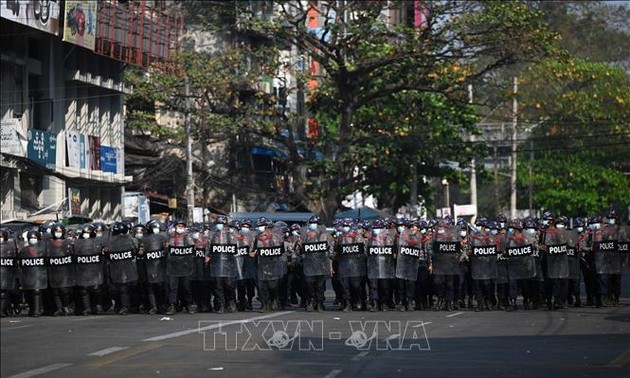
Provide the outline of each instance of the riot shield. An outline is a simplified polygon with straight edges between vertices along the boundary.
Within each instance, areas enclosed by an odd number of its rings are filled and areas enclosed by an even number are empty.
[[[459,274],[459,261],[461,250],[461,245],[459,241],[459,228],[455,226],[445,230],[443,234],[437,233],[434,235],[433,246],[433,254],[432,258],[433,268],[433,273],[436,275],[455,275]]]
[[[568,236],[566,230],[552,229],[546,233],[544,239],[547,249],[544,255],[546,262],[546,277],[551,279],[568,278],[569,273],[568,268],[567,246]]]
[[[406,229],[399,238],[395,272],[395,277],[400,279],[416,281],[418,277],[418,271],[420,260],[422,254],[422,236],[420,233],[412,234]]]
[[[512,235],[508,236],[507,245],[505,255],[507,260],[508,274],[509,279],[517,280],[524,279],[530,279],[536,275],[536,266],[534,246],[535,242],[535,236],[523,233],[519,235]]]
[[[47,254],[48,258],[48,270],[49,286],[52,288],[61,288],[74,287],[76,284],[76,278],[75,265],[73,262],[72,244],[70,240],[59,239],[55,240],[51,239],[48,243],[48,250]]]
[[[597,274],[619,274],[621,271],[621,259],[618,247],[616,226],[606,225],[601,229],[594,233],[593,238],[593,247],[595,266]]]
[[[167,262],[167,275],[171,277],[189,277],[193,274],[193,269],[195,253],[195,247],[190,240],[190,244],[173,246],[169,240],[169,244],[166,248]]]
[[[211,279],[209,264],[206,264],[205,260],[207,256],[207,246],[202,243],[197,243],[195,246],[195,254],[193,270],[193,274],[191,279],[197,281],[205,281]]]
[[[238,241],[237,254],[235,258],[236,266],[237,280],[250,279],[256,279],[256,259],[249,255],[251,246],[253,239],[253,234],[250,233],[239,236]]]
[[[285,253],[285,248],[283,240],[274,240],[272,243],[263,244],[255,243],[255,251],[257,258],[257,279],[265,281],[266,280],[274,280],[282,278],[287,272],[287,267],[286,260],[283,256]]]
[[[0,244],[0,289],[5,290],[11,290],[16,289],[16,278],[20,275],[18,274],[17,253],[17,246],[14,239],[10,239],[1,243]]]
[[[74,244],[76,279],[77,286],[82,287],[90,287],[103,284],[103,264],[104,260],[102,252],[102,246],[97,239],[92,238],[90,239],[77,239]]]
[[[144,253],[144,268],[146,272],[146,278],[147,282],[152,284],[159,283],[167,282],[167,272],[166,254],[164,248],[164,246],[167,241],[166,235],[162,234],[150,234],[143,237],[142,242]]]
[[[349,277],[364,277],[367,273],[367,266],[364,243],[344,243],[337,244],[337,249],[339,257],[338,262],[338,268],[340,277],[344,278]]]
[[[495,244],[492,236],[483,232],[478,233],[471,233],[471,254],[470,258],[471,270],[471,275],[474,280],[484,280],[495,279],[498,273],[497,268],[497,247]]]
[[[229,277],[234,278],[237,276],[235,255],[237,254],[237,244],[213,244],[209,246],[209,251],[210,261],[209,265],[212,277]]]
[[[373,235],[367,242],[366,248],[367,260],[367,273],[369,279],[390,279],[395,277],[395,261],[394,256],[396,249],[393,238],[385,230],[385,234],[377,235]]]
[[[131,235],[113,235],[110,239],[108,256],[109,266],[109,273],[111,282],[117,284],[123,284],[135,282],[138,280],[138,275],[136,262],[137,242]]]
[[[332,239],[327,233],[325,227],[319,226],[316,230],[312,230],[307,227],[302,228],[302,241],[299,253],[302,259],[303,272],[305,276],[329,275],[331,267],[331,257]]]
[[[47,265],[46,248],[43,242],[41,242],[35,246],[27,246],[22,248],[18,254],[18,258],[20,270],[20,281],[22,289],[29,290],[37,290],[46,289],[48,286],[48,274]]]

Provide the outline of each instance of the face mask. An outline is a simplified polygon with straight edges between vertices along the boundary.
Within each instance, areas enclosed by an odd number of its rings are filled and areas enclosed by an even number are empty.
[[[580,233],[582,233],[584,231],[584,227],[577,227],[577,231]]]
[[[193,238],[195,239],[199,239],[200,235],[200,233],[198,232],[194,232],[192,235]]]
[[[490,229],[486,228],[485,227],[485,232],[488,233],[492,232],[491,231]]]
[[[239,231],[243,234],[249,234],[250,232],[250,228],[243,228]]]
[[[594,230],[599,230],[601,228],[601,224],[597,223],[598,224],[594,224],[593,227]]]
[[[90,234],[88,233],[83,233],[82,237],[85,239],[89,239],[90,238]]]
[[[565,228],[565,225],[563,224],[558,224],[557,223],[556,228],[563,229]]]
[[[550,220],[543,220],[543,226],[548,226],[550,222],[548,221]]]
[[[445,232],[445,230],[443,229],[438,229],[437,232],[439,234],[444,234]]]
[[[502,222],[500,224],[501,229],[504,229],[505,228],[505,224],[506,223]]]
[[[490,229],[490,234],[493,235],[493,236],[498,234],[498,230],[492,229],[491,231]]]
[[[512,228],[508,228],[507,231],[509,234],[513,234],[514,233],[514,229]]]
[[[535,229],[527,228],[529,229],[525,229],[524,232],[528,234],[534,234],[536,230]]]
[[[38,243],[38,239],[29,239],[29,244],[32,245],[36,245]]]
[[[460,232],[460,237],[464,237],[466,236],[466,232],[467,231],[463,230],[461,231]]]
[[[221,231],[223,230],[223,226],[225,225],[221,224],[216,224],[215,227],[217,231]]]
[[[266,228],[265,226],[260,226],[256,228],[258,229],[257,230],[260,232],[264,232]]]
[[[102,237],[103,235],[103,233],[96,233],[96,237]]]
[[[609,225],[613,225],[616,224],[616,220],[613,218],[611,219],[609,219],[608,222]]]
[[[0,243],[4,243],[5,241],[6,240],[2,237],[0,237]]]
[[[400,227],[397,227],[397,231],[400,233],[402,233],[405,229],[406,228],[402,226],[398,226]]]
[[[350,231],[350,227],[346,226],[345,226],[343,227],[342,228],[342,232],[347,233]]]
[[[52,231],[51,228],[47,228],[45,231],[45,233],[50,234],[51,234]]]
[[[422,234],[426,233],[427,230],[423,228],[424,229],[419,230],[422,232],[420,233],[424,233]]]
[[[379,235],[381,233],[382,229],[374,229],[373,232],[375,235]]]
[[[308,225],[308,229],[312,231],[316,230],[318,226],[318,224],[314,223],[309,223]]]
[[[158,234],[160,232],[160,228],[156,227],[155,227],[153,228],[152,229],[154,234]]]
[[[55,238],[59,239],[62,238],[63,234],[64,233],[59,232],[55,232],[54,234]]]
[[[185,233],[186,230],[183,228],[176,228],[175,231],[176,233],[181,234]]]

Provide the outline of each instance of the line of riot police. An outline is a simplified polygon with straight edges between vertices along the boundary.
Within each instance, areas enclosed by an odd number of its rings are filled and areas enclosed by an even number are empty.
[[[493,221],[480,216],[473,225],[461,220],[456,223],[449,217],[436,221],[398,219],[367,221],[344,219],[336,222],[332,231],[327,230],[318,216],[312,216],[304,227],[260,218],[254,224],[249,220],[229,222],[226,216],[219,216],[212,225],[188,225],[180,219],[167,226],[154,220],[144,225],[134,225],[127,221],[115,222],[110,228],[99,222],[82,225],[71,238],[62,223],[48,222],[26,233],[24,244],[5,229],[0,233],[1,316],[20,312],[20,304],[27,303],[29,315],[38,316],[44,313],[54,315],[119,313],[173,314],[177,312],[231,312],[253,310],[253,300],[257,294],[261,313],[298,305],[309,311],[323,311],[327,280],[331,279],[336,301],[341,311],[364,310],[375,311],[436,309],[514,310],[518,308],[517,298],[521,296],[523,309],[556,309],[581,305],[580,284],[582,279],[586,290],[586,306],[616,305],[619,300],[621,274],[630,271],[628,248],[629,226],[619,224],[614,211],[606,217],[577,218],[570,230],[568,218],[546,211],[540,219],[509,220],[500,214]]]

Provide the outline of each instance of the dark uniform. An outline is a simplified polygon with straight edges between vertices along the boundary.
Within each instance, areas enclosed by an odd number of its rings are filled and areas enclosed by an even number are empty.
[[[170,304],[166,312],[167,315],[173,315],[177,310],[177,304],[178,298],[180,298],[182,307],[188,312],[190,312],[192,303],[191,278],[193,271],[195,252],[194,242],[187,233],[185,222],[180,220],[174,223],[174,232],[169,236],[166,248],[167,262],[167,271],[169,287],[168,299]],[[178,295],[181,290],[181,297]]]
[[[17,289],[16,280],[18,276],[17,261],[17,245],[16,240],[10,237],[8,230],[2,228],[0,231],[0,316],[3,317],[7,316],[9,312],[10,298],[12,293]]]

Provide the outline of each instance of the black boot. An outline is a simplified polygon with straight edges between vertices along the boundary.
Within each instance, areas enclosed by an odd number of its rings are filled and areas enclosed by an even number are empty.
[[[0,317],[4,317],[8,316],[8,312],[7,311],[9,303],[8,295],[5,291],[1,291],[3,292],[0,292]]]
[[[230,301],[228,308],[228,310],[230,313],[234,313],[238,312],[238,310],[235,302],[234,301]]]
[[[262,301],[261,306],[260,313],[266,313],[270,312],[270,307],[268,302],[266,301]]]
[[[375,312],[375,305],[373,300],[369,300],[371,301],[368,301],[367,306],[366,305],[367,310],[371,312]]]
[[[42,295],[40,290],[34,290],[32,294],[32,307],[29,312],[29,315],[33,317],[37,317],[41,316],[43,309],[43,302]]]
[[[91,315],[92,313],[91,308],[90,297],[88,292],[86,288],[81,290],[81,295],[82,313],[84,316]]]
[[[174,315],[177,311],[176,305],[175,303],[171,303],[167,309],[165,313],[167,315]]]
[[[325,311],[325,307],[323,302],[321,301],[319,302],[317,302],[316,306],[316,310],[317,312],[321,312]]]
[[[58,317],[56,316],[61,316],[65,315],[61,298],[59,294],[56,292],[53,296],[54,303],[55,307],[55,312],[54,310],[53,316]]]
[[[351,310],[350,301],[344,300],[343,299],[342,304],[340,307],[340,311],[345,312],[349,312]]]
[[[130,297],[127,286],[123,286],[120,291],[120,299],[121,305],[118,311],[119,316],[120,315],[126,315],[129,313],[130,301]]]
[[[308,301],[305,308],[305,311],[310,312],[314,311],[315,309],[315,307],[313,301]]]
[[[148,294],[147,298],[149,303],[149,308],[147,312],[149,315],[153,315],[157,314],[158,310],[157,303],[155,296],[155,295],[151,290]]]

